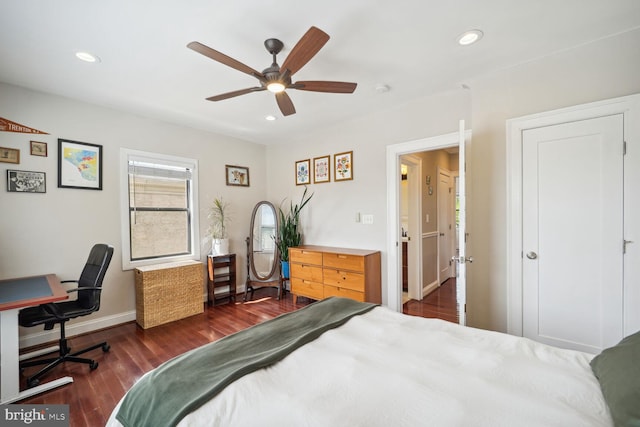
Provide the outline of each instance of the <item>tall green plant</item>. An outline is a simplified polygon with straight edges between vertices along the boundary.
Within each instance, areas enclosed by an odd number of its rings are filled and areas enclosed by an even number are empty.
[[[313,196],[313,193],[307,197],[308,188],[306,186],[299,204],[293,205],[292,200],[290,203],[289,211],[285,213],[282,208],[282,202],[279,208],[279,226],[278,235],[276,239],[276,244],[280,253],[281,261],[288,261],[288,248],[302,244],[302,236],[299,229],[300,214],[305,205],[308,203]]]
[[[213,239],[220,239],[227,238],[227,225],[231,220],[229,216],[229,203],[224,201],[221,196],[214,199],[209,211],[208,217],[211,222],[210,224],[209,231]]]

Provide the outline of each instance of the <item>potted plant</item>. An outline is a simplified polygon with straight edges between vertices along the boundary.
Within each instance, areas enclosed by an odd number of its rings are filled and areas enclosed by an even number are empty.
[[[209,233],[210,233],[212,240],[212,244],[211,255],[224,255],[229,253],[229,241],[227,233],[227,226],[231,219],[229,216],[229,203],[224,201],[221,196],[214,199],[214,201],[209,210],[208,217],[210,221]]]
[[[282,273],[285,278],[289,278],[289,257],[288,248],[300,245],[302,242],[302,236],[299,229],[300,214],[305,205],[309,202],[313,195],[313,193],[307,197],[308,188],[306,186],[300,202],[301,203],[294,205],[291,201],[288,212],[285,213],[282,208],[282,202],[279,208],[279,226],[278,235],[276,238],[276,244],[279,252],[282,265]]]

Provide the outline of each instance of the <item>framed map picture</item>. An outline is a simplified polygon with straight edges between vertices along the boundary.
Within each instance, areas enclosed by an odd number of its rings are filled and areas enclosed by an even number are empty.
[[[334,181],[353,180],[353,151],[335,154],[334,155]]]
[[[330,162],[330,156],[326,156],[314,158],[313,162],[314,164],[314,183],[324,183],[330,181],[330,169],[331,171]]]
[[[102,146],[98,145],[75,141],[58,139],[58,188],[65,188],[102,190]]]

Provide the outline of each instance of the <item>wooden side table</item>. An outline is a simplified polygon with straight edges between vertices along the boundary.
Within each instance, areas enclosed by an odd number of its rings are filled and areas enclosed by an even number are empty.
[[[208,282],[207,286],[208,296],[208,305],[214,305],[219,300],[227,299],[231,302],[235,302],[236,292],[236,253],[216,256],[210,255],[207,258]],[[219,288],[221,290],[216,292]]]

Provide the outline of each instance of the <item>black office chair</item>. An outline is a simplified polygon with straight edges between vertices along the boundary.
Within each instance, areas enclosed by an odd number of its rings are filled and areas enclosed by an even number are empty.
[[[59,357],[53,358],[24,361],[20,363],[21,372],[26,367],[41,365],[47,365],[36,373],[27,378],[27,387],[36,387],[40,382],[39,378],[61,363],[68,361],[89,364],[91,370],[98,368],[98,362],[91,359],[76,357],[79,355],[100,347],[106,353],[111,347],[105,342],[100,343],[73,353],[67,344],[65,333],[65,323],[74,318],[87,315],[99,310],[102,283],[113,254],[113,247],[106,244],[97,244],[92,248],[79,280],[65,280],[60,283],[77,283],[79,287],[66,291],[70,293],[77,292],[77,299],[70,301],[66,300],[61,302],[44,304],[36,307],[25,308],[19,312],[19,324],[24,327],[31,327],[44,324],[44,330],[52,330],[55,324],[60,323]]]

